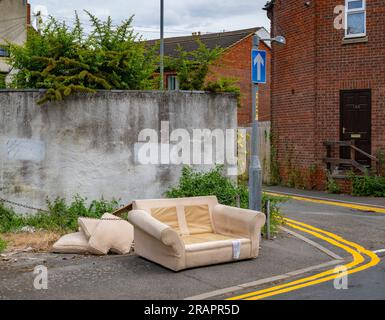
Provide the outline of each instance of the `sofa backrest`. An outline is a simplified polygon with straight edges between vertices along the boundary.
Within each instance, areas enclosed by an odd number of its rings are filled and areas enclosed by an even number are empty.
[[[133,202],[133,210],[143,210],[149,213],[158,220],[168,225],[175,230],[181,235],[185,235],[215,232],[212,221],[212,215],[213,209],[218,203],[216,196],[205,196],[201,197],[164,199],[137,200]]]

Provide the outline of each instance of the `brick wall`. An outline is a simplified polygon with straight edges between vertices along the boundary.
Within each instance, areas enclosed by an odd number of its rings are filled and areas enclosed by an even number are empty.
[[[276,145],[281,175],[284,180],[288,180],[291,173],[295,170],[307,170],[315,161],[314,137],[315,133],[315,121],[314,117],[315,103],[315,66],[314,62],[315,56],[315,35],[314,8],[306,8],[302,1],[278,1],[274,8],[272,20],[272,36],[283,35],[287,38],[287,43],[283,48],[273,43],[272,56],[272,82],[271,86],[272,96],[272,134]]]
[[[385,150],[385,8],[383,0],[367,0],[367,30],[368,42],[343,44],[344,30],[335,30],[333,23],[336,16],[333,12],[335,6],[343,4],[344,0],[323,0],[311,1],[310,7],[306,7],[302,1],[292,0],[277,0],[271,13],[273,35],[283,34],[286,38],[288,44],[284,47],[273,46],[272,73],[272,129],[275,136],[279,163],[284,180],[286,183],[293,168],[303,172],[305,176],[311,165],[316,166],[316,188],[323,188],[325,180],[325,166],[321,160],[327,154],[322,143],[326,140],[340,140],[340,91],[354,89],[372,89],[372,155],[381,149]]]

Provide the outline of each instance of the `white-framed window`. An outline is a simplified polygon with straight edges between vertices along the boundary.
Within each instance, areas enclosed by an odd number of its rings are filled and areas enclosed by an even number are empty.
[[[345,38],[360,37],[366,36],[366,0],[346,0],[346,6],[345,21],[346,23],[345,34]]]
[[[178,79],[176,75],[170,75],[167,77],[168,83],[167,82],[168,86],[167,85],[168,90],[179,90],[179,83]]]

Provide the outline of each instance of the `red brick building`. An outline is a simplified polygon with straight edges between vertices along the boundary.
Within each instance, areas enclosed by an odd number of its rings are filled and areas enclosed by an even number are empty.
[[[300,187],[325,188],[327,166],[337,178],[343,177],[344,169],[352,167],[356,170],[364,166],[373,168],[376,163],[359,151],[352,155],[355,161],[351,161],[351,147],[345,145],[353,141],[358,148],[373,156],[385,148],[385,0],[313,0],[309,1],[289,0],[274,0],[267,3],[265,8],[271,21],[271,36],[284,35],[288,43],[281,48],[274,44],[272,50],[271,122],[277,156],[275,160],[284,184]],[[331,145],[329,154],[325,143]]]
[[[182,46],[186,51],[192,51],[198,48],[196,40],[197,36],[208,48],[214,49],[217,45],[225,51],[211,68],[209,77],[210,79],[222,77],[236,78],[241,90],[241,102],[238,111],[238,124],[245,127],[250,126],[251,120],[251,61],[252,37],[256,34],[263,38],[269,38],[269,33],[263,28],[252,28],[248,29],[234,31],[208,34],[199,34],[190,36],[167,38],[165,40],[165,55],[174,56],[178,53],[176,50],[178,45]],[[260,85],[259,96],[259,108],[258,113],[260,121],[270,121],[270,47],[261,40],[260,49],[267,51],[267,83]],[[175,72],[171,71],[166,71],[165,76],[165,87],[171,90],[178,89],[178,86]]]

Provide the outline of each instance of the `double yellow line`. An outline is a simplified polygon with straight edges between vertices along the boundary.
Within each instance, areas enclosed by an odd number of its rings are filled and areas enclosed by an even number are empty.
[[[294,195],[277,193],[269,192],[263,192],[268,195],[288,198],[300,201],[302,201],[321,204],[343,207],[364,211],[374,212],[381,213],[385,213],[385,208],[383,207],[370,206],[362,204],[354,203],[350,202],[350,203],[346,202],[334,201],[330,200],[307,197],[306,197]]]
[[[378,264],[380,260],[374,253],[353,242],[348,241],[337,235],[295,220],[285,218],[286,224],[293,228],[312,235],[346,251],[351,254],[353,261],[343,265],[346,271],[345,275],[354,273],[365,270]],[[340,268],[334,268],[315,275],[299,279],[291,282],[252,292],[240,295],[227,299],[228,300],[256,300],[265,298],[311,286],[332,280],[341,277]]]

